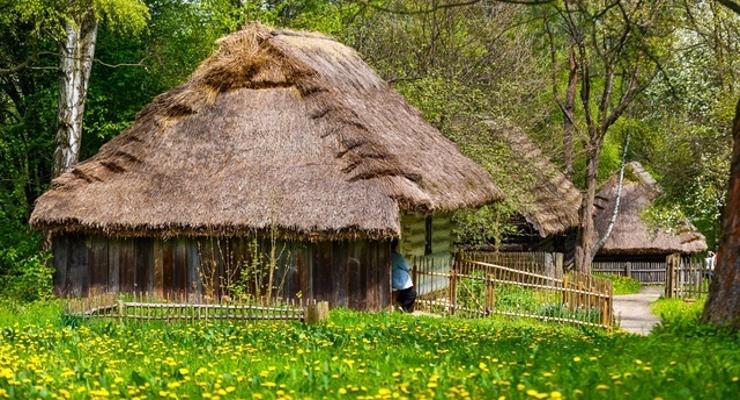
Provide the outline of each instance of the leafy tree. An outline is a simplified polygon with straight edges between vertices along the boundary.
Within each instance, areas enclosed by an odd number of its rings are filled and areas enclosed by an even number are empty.
[[[111,29],[126,33],[135,33],[141,31],[146,25],[148,10],[140,0],[57,0],[45,2],[13,1],[6,7],[5,22],[27,23],[35,25],[32,34],[45,36],[57,44],[59,61],[59,95],[57,121],[56,145],[52,169],[53,176],[57,176],[79,161],[79,152],[82,136],[82,125],[89,78],[93,63],[99,22],[104,21]],[[27,65],[20,65],[13,68],[23,68]]]

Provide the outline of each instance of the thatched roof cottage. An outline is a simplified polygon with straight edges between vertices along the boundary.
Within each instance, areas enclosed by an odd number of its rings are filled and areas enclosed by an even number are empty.
[[[389,241],[401,235],[403,216],[443,216],[461,207],[476,207],[503,197],[486,171],[463,155],[368,67],[354,50],[321,34],[272,29],[256,24],[219,40],[219,48],[199,66],[187,82],[161,95],[141,111],[133,125],[102,147],[98,153],[53,181],[52,188],[38,199],[30,223],[53,234],[56,290],[62,294],[86,294],[93,290],[130,290],[197,293],[210,290],[217,295],[227,290],[223,281],[234,279],[227,266],[258,265],[261,258],[248,243],[254,238],[282,244],[274,262],[279,262],[280,295],[302,295],[353,307],[378,309],[390,303]],[[204,276],[206,258],[219,273],[218,285],[208,289]]]
[[[654,226],[645,221],[643,214],[660,194],[661,190],[654,178],[637,162],[631,162],[626,165],[619,211],[611,234],[597,255],[596,260],[638,260],[647,261],[653,259],[663,261],[668,254],[679,253],[685,255],[706,251],[707,246],[704,236],[686,219],[673,231]],[[600,239],[606,232],[616,204],[618,184],[618,174],[608,180],[595,198],[596,211],[594,217],[595,227]]]
[[[518,232],[503,238],[502,249],[513,251],[529,251],[533,250],[554,251],[566,251],[565,245],[566,237],[571,236],[578,224],[582,197],[580,192],[568,178],[548,158],[520,127],[503,119],[484,121],[487,132],[483,139],[489,141],[486,145],[490,150],[478,160],[491,175],[494,182],[505,194],[515,208],[514,222],[518,228]]]

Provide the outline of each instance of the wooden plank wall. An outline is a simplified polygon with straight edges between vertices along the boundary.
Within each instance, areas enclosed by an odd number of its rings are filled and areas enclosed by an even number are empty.
[[[270,240],[263,240],[258,243],[261,254],[253,254],[254,246],[248,238],[194,239],[171,239],[166,241],[149,238],[113,239],[99,236],[65,235],[53,239],[55,292],[61,296],[84,296],[107,292],[143,292],[166,296],[187,296],[200,299],[206,286],[214,289],[214,297],[224,296],[239,278],[242,270],[258,257],[264,262],[269,255]],[[391,304],[390,273],[390,242],[366,241],[333,241],[312,243],[283,242],[276,244],[277,267],[274,278],[275,285],[281,288],[275,295],[288,298],[301,297],[327,301],[334,307],[342,306],[355,309],[382,310]]]

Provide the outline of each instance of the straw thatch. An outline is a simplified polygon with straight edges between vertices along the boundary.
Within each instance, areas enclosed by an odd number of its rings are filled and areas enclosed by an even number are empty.
[[[573,184],[541,151],[522,129],[507,121],[501,119],[485,121],[490,130],[493,140],[505,146],[487,167],[497,185],[511,198],[516,197],[517,212],[542,237],[560,234],[578,225],[582,197],[580,192]]]
[[[456,146],[430,125],[364,63],[355,51],[321,34],[273,30],[255,23],[220,40],[218,50],[202,63],[186,83],[159,96],[137,116],[133,126],[102,147],[98,154],[59,177],[37,202],[30,223],[50,231],[92,231],[115,235],[155,235],[246,234],[270,229],[286,236],[387,238],[399,235],[399,214],[403,211],[431,213],[484,204],[503,197],[482,168],[460,154]]]
[[[612,233],[598,254],[652,254],[656,255],[661,254],[680,253],[687,254],[705,251],[707,247],[704,236],[686,219],[672,232],[659,227],[652,226],[644,220],[642,214],[660,194],[661,190],[656,182],[648,172],[637,162],[630,162],[625,167],[625,177],[623,182],[622,197],[619,212]],[[618,176],[613,176],[607,182],[603,188],[597,195],[595,200],[596,210],[594,217],[595,227],[599,237],[603,237],[607,229],[615,207],[618,184]]]

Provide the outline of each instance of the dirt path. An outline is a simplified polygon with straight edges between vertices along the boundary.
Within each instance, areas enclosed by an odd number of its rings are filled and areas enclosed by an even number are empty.
[[[627,331],[638,334],[645,335],[649,334],[651,329],[660,321],[659,317],[652,314],[650,310],[650,304],[659,298],[663,291],[662,287],[644,287],[639,293],[628,295],[615,295],[613,304],[615,315],[621,316],[621,328]]]

